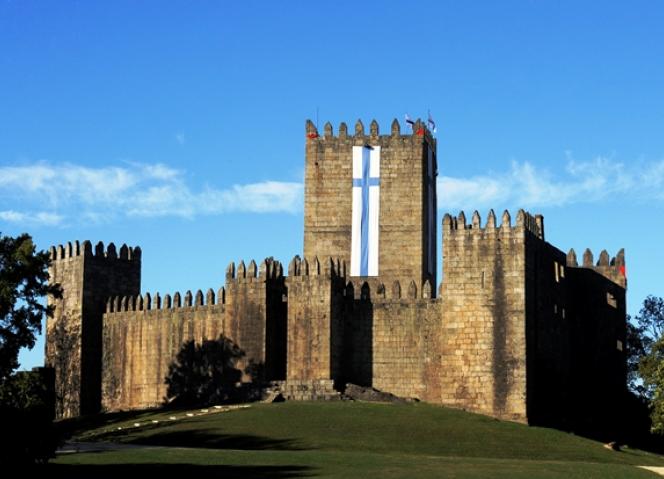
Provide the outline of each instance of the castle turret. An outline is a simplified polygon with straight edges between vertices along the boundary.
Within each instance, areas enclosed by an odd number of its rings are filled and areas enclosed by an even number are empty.
[[[338,379],[341,374],[342,330],[342,322],[344,281],[341,263],[328,258],[321,262],[317,257],[300,259],[297,255],[290,261],[286,283],[288,290],[288,339],[287,380],[292,381],[309,381]]]
[[[526,400],[526,319],[528,302],[526,284],[530,270],[529,251],[534,243],[543,243],[543,221],[521,210],[517,214],[515,223],[508,211],[504,211],[499,223],[492,209],[483,228],[479,213],[475,211],[469,223],[463,211],[455,217],[446,214],[443,219],[443,262],[442,313],[444,317],[441,339],[442,363],[442,403],[513,420],[527,421]]]
[[[377,122],[372,120],[368,133],[359,119],[354,128],[354,135],[349,135],[347,126],[343,123],[339,126],[338,136],[334,136],[332,127],[328,122],[321,137],[311,121],[306,123],[306,163],[304,257],[338,257],[347,263],[350,277],[373,277],[389,285],[396,279],[416,279],[419,288],[427,280],[436,285],[436,141],[420,120],[403,135],[399,123],[394,119],[389,135],[380,135]]]
[[[106,250],[102,242],[98,243],[94,250],[88,240],[81,244],[77,241],[64,246],[52,247],[50,251],[52,263],[49,269],[50,283],[60,283],[63,290],[63,299],[49,298],[49,303],[55,306],[54,316],[47,321],[46,364],[56,369],[56,413],[58,417],[69,417],[98,412],[101,404],[101,370],[102,318],[110,296],[137,296],[140,290],[141,252],[140,247],[130,248],[123,244],[118,253],[112,242]]]

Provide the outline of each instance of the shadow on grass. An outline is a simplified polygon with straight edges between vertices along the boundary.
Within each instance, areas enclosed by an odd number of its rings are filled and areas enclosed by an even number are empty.
[[[81,465],[48,464],[44,466],[42,472],[46,473],[48,477],[74,479],[80,478],[115,479],[119,477],[129,477],[153,474],[158,474],[163,477],[192,476],[196,477],[233,479],[238,478],[253,479],[274,478],[279,479],[309,477],[313,476],[313,469],[305,466],[286,465],[282,466],[251,466],[229,465],[209,465],[205,466],[190,464],[125,464]]]
[[[267,450],[300,451],[309,449],[297,444],[297,440],[271,438],[251,435],[233,434],[221,434],[194,430],[190,431],[166,431],[153,433],[146,437],[131,438],[123,443],[169,447],[176,447],[243,450]]]
[[[101,427],[108,426],[114,423],[131,419],[139,421],[142,416],[157,412],[162,412],[163,408],[152,408],[139,411],[122,411],[69,418],[56,421],[54,424],[59,434],[63,439],[67,439],[75,435],[88,430]]]

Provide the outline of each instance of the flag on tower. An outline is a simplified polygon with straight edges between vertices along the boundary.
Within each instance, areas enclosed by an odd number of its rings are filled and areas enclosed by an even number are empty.
[[[434,121],[429,110],[428,111],[428,118],[427,122],[432,132],[432,133],[436,133],[436,126]]]
[[[410,125],[412,131],[414,128],[415,122],[411,119],[407,113],[405,115],[405,120],[408,125]]]

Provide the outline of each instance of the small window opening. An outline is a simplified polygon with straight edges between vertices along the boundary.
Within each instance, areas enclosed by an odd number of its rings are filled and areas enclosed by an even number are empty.
[[[554,271],[555,281],[558,282],[559,282],[559,264],[556,262],[554,262]]]
[[[615,297],[609,292],[607,292],[607,304],[613,307],[613,308],[617,308],[617,301]]]

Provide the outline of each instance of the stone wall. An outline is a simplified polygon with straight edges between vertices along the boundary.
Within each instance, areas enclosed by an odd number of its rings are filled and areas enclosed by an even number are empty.
[[[527,388],[528,423],[556,427],[596,434],[615,434],[620,422],[615,419],[615,411],[621,409],[626,386],[625,357],[625,297],[624,254],[621,250],[613,260],[603,251],[597,264],[593,262],[592,254],[588,249],[584,254],[583,266],[579,267],[574,250],[566,254],[532,234],[526,234]]]
[[[625,387],[625,262],[622,250],[613,260],[603,251],[596,265],[589,250],[579,268],[573,250],[567,256],[544,240],[543,220],[519,210],[514,226],[506,211],[499,227],[492,211],[483,227],[476,212],[468,225],[464,214],[444,217],[442,296],[435,298],[430,280],[395,280],[384,285],[381,278],[347,278],[344,260],[292,259],[286,279],[281,264],[270,259],[258,266],[253,262],[228,265],[225,287],[216,292],[167,296],[140,294],[140,249],[98,245],[93,253],[90,242],[52,248],[51,280],[63,284],[64,298],[55,301],[55,316],[47,324],[47,363],[56,369],[59,418],[97,411],[101,403],[106,411],[159,406],[166,396],[165,377],[185,341],[215,340],[222,334],[233,341],[247,354],[237,367],[255,366],[260,375],[249,379],[287,380],[279,383],[289,398],[336,398],[333,388],[351,382],[403,396],[466,409],[501,418],[538,424],[589,429],[598,423],[616,425],[607,419],[620,409]]]
[[[281,338],[281,342],[285,341],[285,310],[281,306],[284,289],[283,269],[280,263],[269,260],[262,262],[259,271],[253,259],[246,268],[244,262],[240,262],[236,273],[234,263],[230,264],[226,272],[226,309],[224,334],[235,341],[246,352],[246,359],[239,362],[237,366],[244,370],[251,360],[260,362],[261,367],[269,368],[270,377],[283,379],[283,368],[274,363],[278,361],[285,361],[284,348],[272,341],[268,341],[268,328],[271,333],[270,339]],[[244,380],[250,379],[245,373]]]
[[[90,241],[77,242],[51,248],[50,282],[60,283],[63,289],[63,298],[59,300],[49,299],[56,307],[54,317],[47,320],[46,364],[56,368],[56,396],[58,417],[69,417],[97,412],[101,403],[102,318],[106,298],[110,295],[139,294],[140,288],[141,249],[123,245],[118,252],[112,242],[106,250],[101,242],[96,245],[94,253]]]
[[[151,407],[161,405],[166,397],[166,379],[170,367],[186,341],[193,340],[200,344],[204,339],[217,339],[224,331],[225,306],[223,302],[224,294],[221,290],[216,304],[214,294],[210,291],[207,295],[207,304],[202,304],[202,294],[193,304],[191,293],[186,294],[183,306],[178,292],[173,299],[167,294],[162,303],[158,295],[152,303],[148,294],[141,299],[142,304],[136,304],[136,297],[122,299],[118,308],[104,314],[104,326],[103,345],[104,351],[102,393],[104,411],[111,411]]]
[[[441,350],[442,354],[441,403],[511,420],[526,421],[526,263],[525,239],[527,230],[537,230],[535,219],[519,210],[516,225],[512,227],[509,213],[505,212],[498,228],[494,214],[490,211],[485,228],[481,227],[479,215],[476,211],[469,225],[463,212],[455,219],[446,214],[443,221],[443,266]]]
[[[427,220],[430,204],[435,205],[435,180],[432,204],[427,197],[427,185],[436,174],[436,142],[428,130],[418,120],[412,134],[401,134],[399,123],[394,119],[390,135],[380,135],[375,120],[371,124],[369,134],[365,134],[363,123],[358,121],[353,135],[349,135],[345,123],[340,124],[338,135],[334,137],[331,124],[326,123],[323,136],[319,136],[315,126],[308,120],[306,130],[304,253],[305,257],[338,258],[350,265],[352,217],[352,147],[366,145],[381,146],[380,189],[379,277],[385,283],[400,278],[412,278],[420,285],[427,279],[435,285],[436,255],[436,219],[430,226]],[[428,251],[430,243],[433,248],[433,267],[429,266]],[[433,162],[429,167],[428,150],[432,150]]]
[[[574,321],[571,328],[570,346],[573,365],[570,390],[573,394],[570,399],[573,405],[568,415],[579,429],[596,430],[598,423],[604,428],[600,433],[613,434],[620,425],[622,416],[617,412],[622,410],[626,383],[626,292],[625,261],[622,249],[612,260],[605,250],[600,254],[598,262],[594,265],[592,253],[586,249],[582,266],[576,268],[576,259],[572,250],[568,256],[568,277],[572,288],[571,307]]]
[[[315,267],[316,261],[308,262],[297,258],[291,263],[286,281],[288,288],[288,382],[295,383],[331,379],[339,389],[347,383],[370,386],[396,394],[435,402],[439,399],[440,352],[440,304],[431,297],[431,288],[428,282],[420,290],[412,280],[402,293],[400,283],[395,281],[388,290],[377,280],[364,281],[357,279],[349,280],[344,287],[343,262],[334,262],[329,268]]]
[[[47,340],[45,350],[45,365],[55,368],[56,374],[55,392],[56,396],[56,417],[72,417],[80,414],[80,389],[81,379],[80,375],[83,274],[84,263],[79,244],[78,254],[72,251],[70,246],[66,253],[63,247],[51,248],[51,264],[49,268],[50,283],[59,283],[63,289],[62,299],[55,299],[49,296],[48,301],[49,305],[55,306],[54,316],[47,318],[46,327]]]
[[[343,272],[340,264],[328,260],[322,266],[316,256],[309,261],[295,256],[289,266],[289,274],[286,280],[288,299],[287,381],[309,381],[339,378],[341,372],[343,331],[342,326],[342,308],[344,285]]]
[[[574,314],[572,303],[573,286],[564,253],[530,232],[526,232],[526,322],[527,346],[526,350],[527,370],[527,399],[528,419],[530,423],[544,425],[559,425],[568,412],[571,388],[571,376],[574,363],[571,354],[572,326],[574,322]]]
[[[102,396],[104,410],[134,409],[160,405],[166,397],[165,379],[171,365],[185,342],[192,340],[199,344],[205,340],[216,340],[222,334],[236,344],[246,354],[235,366],[244,372],[243,381],[268,379],[272,380],[285,379],[285,309],[283,305],[283,271],[280,263],[266,259],[258,268],[253,260],[246,268],[243,261],[236,267],[232,262],[227,269],[225,287],[220,288],[217,295],[210,289],[205,295],[199,290],[195,295],[188,291],[183,298],[179,293],[163,296],[114,297],[107,300],[104,318],[103,345],[104,352]],[[261,377],[251,377],[246,370],[248,366]]]
[[[440,337],[441,317],[440,301],[419,295],[413,284],[409,291],[404,292],[403,297],[399,297],[397,287],[393,285],[391,298],[373,297],[373,351],[372,386],[380,390],[390,392],[398,396],[415,398],[431,402],[439,402],[441,365]]]

